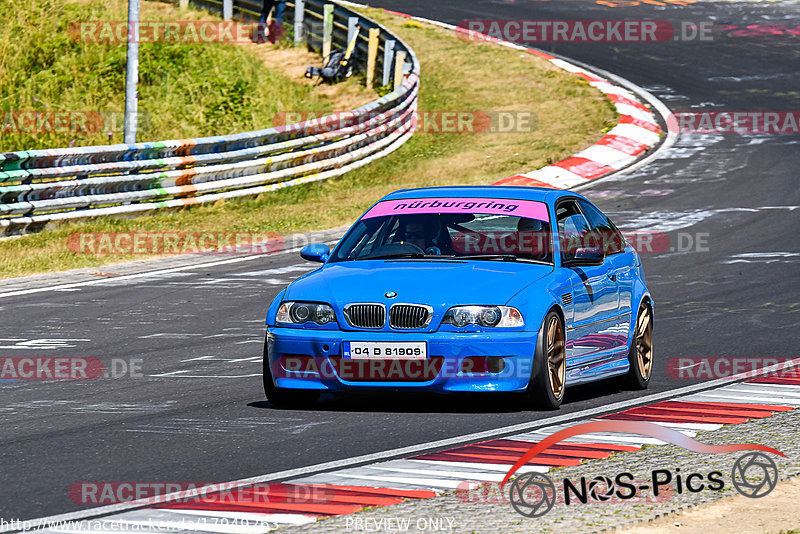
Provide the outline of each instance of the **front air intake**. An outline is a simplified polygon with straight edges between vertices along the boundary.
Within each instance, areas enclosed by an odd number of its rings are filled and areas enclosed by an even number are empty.
[[[376,329],[383,328],[386,318],[386,307],[382,304],[372,304],[366,303],[364,304],[350,304],[345,306],[344,310],[347,321],[350,325],[357,328]]]
[[[430,306],[413,304],[395,304],[390,307],[389,318],[390,326],[395,329],[417,329],[426,327],[430,322],[432,315],[432,309]]]

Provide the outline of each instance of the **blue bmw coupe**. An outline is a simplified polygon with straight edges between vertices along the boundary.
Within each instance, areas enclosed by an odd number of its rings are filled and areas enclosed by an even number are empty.
[[[339,393],[360,390],[459,392],[517,392],[524,406],[555,409],[562,403],[566,386],[619,376],[632,388],[647,388],[653,368],[653,300],[646,286],[641,260],[609,218],[585,198],[575,192],[527,187],[469,186],[399,190],[377,201],[348,231],[332,252],[326,244],[309,244],[300,253],[305,260],[323,263],[320,268],[300,277],[277,295],[268,308],[263,368],[264,389],[268,400],[275,406],[312,406],[323,392]]]

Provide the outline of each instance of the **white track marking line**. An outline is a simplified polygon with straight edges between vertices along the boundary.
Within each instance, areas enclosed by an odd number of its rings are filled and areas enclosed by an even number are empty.
[[[658,134],[647,129],[633,124],[623,123],[617,125],[608,132],[607,135],[615,135],[628,138],[647,145],[652,145],[654,141],[658,140],[659,136]]]
[[[637,157],[623,152],[609,146],[601,145],[594,145],[576,154],[575,157],[582,157],[612,168],[617,170],[622,168],[634,161]]]
[[[758,384],[740,384],[742,385],[730,386],[722,389],[721,391],[728,391],[748,393],[767,394],[773,394],[777,392],[770,385]],[[800,390],[790,391],[792,390],[785,390],[778,393],[778,396],[785,397],[800,397]]]
[[[147,376],[154,377],[164,377],[176,375],[191,372],[191,370],[177,370],[179,371],[175,371],[158,374],[150,375]]]
[[[494,467],[506,465],[507,469],[512,463],[502,464],[488,464],[493,466],[493,469],[486,469],[475,466],[480,464],[470,464],[470,462],[459,462],[462,466],[454,466],[455,462],[443,461],[440,463],[434,464],[426,463],[425,461],[408,459],[396,460],[375,464],[371,467],[410,469],[434,470],[441,469],[443,465],[449,468],[457,467],[466,474],[496,474],[499,470]]]
[[[445,479],[452,478],[458,481],[471,480],[477,480],[489,482],[500,482],[504,478],[504,474],[494,473],[466,472],[465,471],[426,469],[383,467],[373,466],[372,469],[394,473],[406,473],[416,475],[443,477]]]
[[[632,105],[623,103],[615,103],[614,105],[617,111],[621,115],[628,115],[640,120],[653,124],[657,123],[656,122],[653,116],[650,112],[641,110],[641,109]]]
[[[719,394],[698,395],[692,396],[692,400],[712,402],[722,402],[752,404],[769,404],[777,406],[795,406],[800,405],[800,399],[789,399],[772,396],[762,396],[735,394],[727,394],[721,393]]]
[[[764,384],[757,382],[752,383],[747,383],[747,387],[756,386],[768,386],[774,390],[786,389],[790,391],[800,391],[800,386],[796,386],[793,384]]]
[[[683,423],[660,421],[647,421],[649,422],[678,430],[705,431],[712,431],[717,430],[723,427],[723,424],[715,423]]]
[[[477,463],[453,461],[453,462],[441,460],[408,460],[410,461],[429,464],[447,466],[452,465],[461,468],[477,466],[481,469],[489,471],[495,471],[504,473],[508,472],[511,466],[510,464],[499,464]],[[550,471],[549,466],[527,465],[518,470],[522,473],[533,472],[546,473]]]
[[[557,58],[548,60],[552,63],[557,66],[566,71],[577,74],[584,74],[593,77],[598,77],[593,73],[588,71],[570,62]]]
[[[433,478],[392,476],[359,475],[349,474],[342,474],[341,477],[352,479],[357,479],[375,481],[380,482],[382,486],[386,482],[395,482],[414,486],[418,486],[422,489],[458,489],[463,480],[453,480]],[[340,476],[335,472],[328,474],[335,477]]]
[[[249,277],[260,277],[277,274],[282,274],[303,271],[311,271],[320,267],[304,263],[302,264],[296,264],[285,267],[274,268],[255,271],[250,271],[242,273],[233,273],[228,276]]]
[[[637,98],[635,94],[628,90],[605,81],[601,81],[597,82],[591,82],[588,84],[606,94],[615,94],[632,100],[636,100]]]
[[[202,263],[178,267],[156,270],[110,278],[106,278],[35,288],[0,293],[0,298],[31,294],[49,291],[60,290],[105,284],[111,286],[122,284],[118,284],[123,281],[145,278],[156,276],[163,274],[203,269],[221,265],[233,264],[258,259],[264,260],[283,255],[295,253],[301,251],[300,247],[272,254],[264,254],[233,258],[211,262]],[[335,243],[339,240],[324,242],[330,245]]]
[[[191,372],[191,370],[186,370],[184,371],[178,371],[157,375],[148,375],[148,377],[158,377],[181,378],[201,378],[205,379],[209,378],[228,379],[246,378],[255,377],[261,377],[263,373],[259,373],[236,375],[192,375],[178,374],[183,373]]]
[[[564,189],[569,189],[575,186],[586,184],[589,180],[568,170],[560,167],[550,165],[523,175],[521,175],[541,181],[553,186]]]
[[[655,438],[649,438],[638,436],[627,436],[607,434],[593,434],[589,437],[574,437],[563,441],[566,443],[573,443],[577,444],[584,443],[592,443],[599,442],[617,445],[628,445],[641,448],[644,445],[657,445],[665,443]],[[507,439],[518,439],[526,441],[540,441],[553,434],[555,432],[522,434],[510,437]],[[588,421],[579,421],[583,423]]]

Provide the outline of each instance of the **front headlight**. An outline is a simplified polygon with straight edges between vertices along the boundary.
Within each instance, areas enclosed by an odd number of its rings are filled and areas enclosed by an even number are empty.
[[[310,321],[322,325],[332,322],[336,320],[333,308],[328,304],[309,302],[298,302],[288,301],[282,303],[277,312],[276,321],[280,323],[299,324],[303,324]]]
[[[445,315],[442,322],[446,324],[451,324],[457,327],[463,327],[469,325],[477,325],[485,327],[519,327],[524,326],[524,321],[522,315],[516,308],[505,306],[457,306],[449,309]]]

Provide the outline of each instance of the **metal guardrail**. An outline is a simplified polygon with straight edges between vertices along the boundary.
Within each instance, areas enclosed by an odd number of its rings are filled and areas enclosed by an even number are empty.
[[[332,40],[335,47],[345,47],[349,17],[358,17],[361,30],[357,44],[356,66],[366,66],[367,34],[370,28],[379,28],[378,71],[386,71],[383,79],[393,79],[394,66],[390,64],[384,69],[384,49],[405,53],[406,61],[402,68],[403,79],[393,92],[328,122],[343,126],[331,131],[320,131],[319,124],[313,121],[224,136],[139,143],[0,153],[0,234],[11,235],[36,231],[53,222],[109,215],[135,214],[166,208],[173,208],[256,194],[333,177],[367,164],[396,150],[413,134],[419,87],[419,62],[411,49],[385,28],[339,4],[335,4]],[[234,0],[233,17],[241,19],[258,18],[259,0]],[[298,0],[308,21],[321,20],[324,4],[322,0]],[[321,35],[311,23],[304,31],[312,48],[322,48]],[[222,0],[192,0],[194,4],[222,13]],[[287,19],[293,22],[294,3],[288,2]],[[395,56],[387,53],[386,58],[390,63]]]

